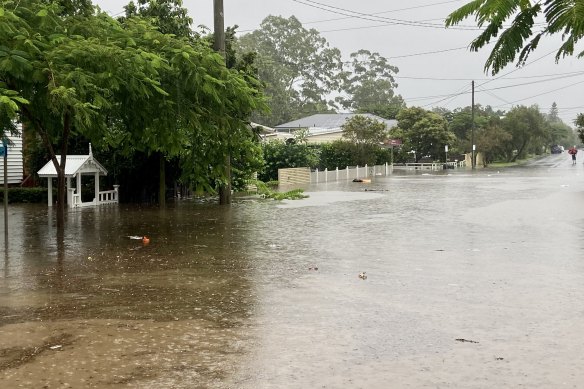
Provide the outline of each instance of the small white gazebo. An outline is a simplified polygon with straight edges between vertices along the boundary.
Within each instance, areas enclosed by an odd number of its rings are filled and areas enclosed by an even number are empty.
[[[67,181],[67,202],[70,208],[76,207],[91,206],[107,204],[114,204],[119,202],[118,190],[120,185],[114,185],[114,189],[109,191],[99,191],[99,175],[107,176],[107,171],[98,161],[93,158],[91,144],[89,144],[89,155],[67,155],[66,159],[65,174]],[[95,178],[95,188],[93,201],[83,203],[81,196],[81,181],[82,175],[93,175]],[[48,205],[53,206],[52,191],[52,180],[57,177],[57,172],[51,160],[38,171],[39,178],[48,178]],[[76,188],[71,187],[71,179],[76,177]],[[55,157],[60,163],[60,154]]]

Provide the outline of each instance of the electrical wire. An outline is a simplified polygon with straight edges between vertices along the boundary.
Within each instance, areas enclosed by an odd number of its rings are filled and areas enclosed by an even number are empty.
[[[551,90],[541,93],[524,98],[513,101],[509,103],[511,105],[516,104],[515,103],[531,99],[535,97],[537,97],[555,92],[560,90],[564,90],[571,87],[584,83],[584,80],[574,83],[555,89]],[[496,106],[499,107],[501,106]]]
[[[449,1],[445,1],[443,2],[426,4],[410,7],[379,12],[368,14],[366,15],[372,16],[390,13],[400,12],[402,11],[423,8],[440,5],[458,2],[462,0],[451,0]],[[319,20],[306,22],[303,24],[314,24],[326,22],[344,20],[354,18],[351,16],[340,18],[335,18],[323,20]]]
[[[373,18],[367,14],[332,6],[309,0],[291,0],[297,3],[314,8],[326,11],[332,13],[359,19],[377,22],[384,22],[388,25],[399,25],[420,27],[429,28],[438,28],[446,30],[445,26],[441,24],[437,24],[425,23],[414,21],[380,17],[373,16]],[[480,28],[471,26],[459,26],[457,27],[450,27],[447,29],[458,30],[472,30],[476,31],[481,30]]]

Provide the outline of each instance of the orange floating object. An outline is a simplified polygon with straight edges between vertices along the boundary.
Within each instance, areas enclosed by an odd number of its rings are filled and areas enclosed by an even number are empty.
[[[149,244],[150,240],[147,236],[144,236],[142,239],[143,243],[145,244]]]

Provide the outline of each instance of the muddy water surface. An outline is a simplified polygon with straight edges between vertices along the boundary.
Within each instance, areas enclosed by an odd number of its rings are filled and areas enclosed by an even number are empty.
[[[52,212],[44,206],[16,205],[9,207],[9,239],[0,264],[0,386],[10,388],[405,388],[578,387],[583,380],[584,314],[580,304],[584,297],[584,169],[556,155],[523,169],[397,173],[387,178],[378,177],[370,184],[343,182],[308,187],[310,199],[285,203],[242,199],[229,208],[186,200],[164,210],[126,205],[69,212],[64,240],[58,240]],[[128,237],[149,235],[149,245]]]

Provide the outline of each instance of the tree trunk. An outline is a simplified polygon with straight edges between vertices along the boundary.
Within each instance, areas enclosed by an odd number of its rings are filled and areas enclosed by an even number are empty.
[[[166,185],[165,158],[162,152],[159,155],[159,207],[165,207],[166,203]]]
[[[527,144],[527,141],[524,141],[522,145],[515,156],[513,158],[511,162],[516,162],[516,161],[520,155],[521,155]]]
[[[231,176],[230,161],[230,157],[228,154],[225,159],[225,165],[226,183],[220,186],[219,192],[220,202],[221,205],[227,205],[231,204]]]
[[[58,161],[52,144],[47,132],[40,120],[32,114],[26,105],[21,105],[20,107],[23,114],[41,137],[45,146],[49,152],[50,157],[56,170],[58,183],[57,184],[58,195],[57,196],[57,228],[64,228],[64,218],[66,185],[65,172],[68,139],[70,134],[71,117],[69,111],[65,112],[63,118],[63,128],[61,154],[61,162]]]
[[[66,112],[63,120],[63,129],[61,151],[61,159],[60,164],[56,166],[57,174],[57,228],[60,229],[64,228],[65,222],[64,216],[65,212],[66,186],[65,168],[68,149],[68,140],[70,132],[71,118],[69,112]],[[54,164],[56,161],[56,156],[53,160]]]

